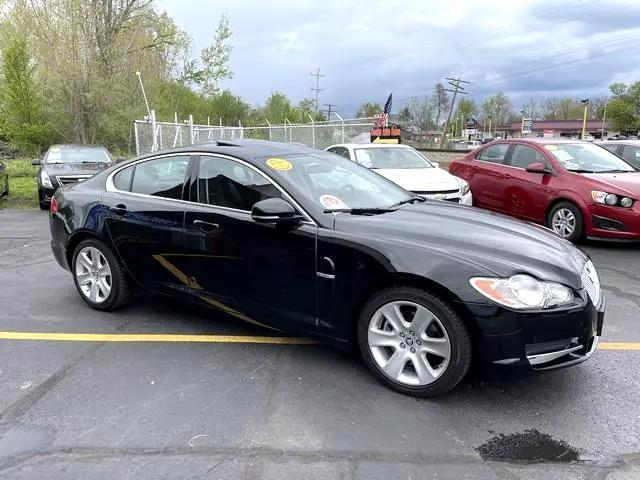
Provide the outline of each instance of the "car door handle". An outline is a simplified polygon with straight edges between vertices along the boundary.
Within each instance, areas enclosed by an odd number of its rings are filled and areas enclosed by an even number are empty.
[[[192,224],[197,225],[200,230],[205,233],[209,233],[219,228],[219,225],[215,223],[208,222],[201,220],[194,220]]]
[[[109,208],[109,210],[117,215],[121,216],[126,214],[127,212],[127,207],[123,204],[119,204]]]

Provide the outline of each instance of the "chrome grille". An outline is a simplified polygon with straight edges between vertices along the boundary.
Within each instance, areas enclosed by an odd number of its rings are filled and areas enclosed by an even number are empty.
[[[600,301],[601,293],[601,286],[597,272],[591,260],[589,260],[584,266],[581,274],[582,288],[585,289],[591,300],[594,305],[598,306]]]
[[[58,176],[56,177],[59,184],[61,186],[78,183],[83,181],[90,177],[90,175],[79,175],[77,176]]]

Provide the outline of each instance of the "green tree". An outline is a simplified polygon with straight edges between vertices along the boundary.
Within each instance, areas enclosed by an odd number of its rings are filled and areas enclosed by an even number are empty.
[[[411,112],[408,106],[405,106],[400,112],[398,118],[402,121],[409,122],[411,119]]]
[[[43,95],[41,86],[37,81],[34,74],[34,66],[30,58],[26,41],[22,38],[16,37],[6,38],[2,54],[2,68],[4,81],[0,90],[2,121],[2,132],[11,143],[27,151],[34,152],[43,149],[54,137],[51,127],[45,120],[43,114]]]
[[[474,118],[478,112],[477,106],[473,100],[469,98],[463,98],[459,100],[457,110],[456,116],[462,118],[464,123],[466,124],[467,120]]]
[[[383,108],[377,103],[365,102],[360,106],[356,112],[356,118],[365,118],[372,117],[377,114],[383,113]]]
[[[228,41],[232,34],[231,28],[226,14],[223,14],[218,24],[212,45],[203,49],[201,54],[201,58],[203,66],[199,80],[199,82],[205,94],[212,95],[218,92],[218,85],[221,80],[232,77],[232,73],[229,66],[229,62],[232,48]]]
[[[268,98],[262,110],[264,119],[265,118],[272,123],[284,123],[285,119],[293,123],[299,122],[300,116],[287,97],[283,94],[276,91],[271,94]]]
[[[629,85],[618,83],[609,86],[613,96],[612,100],[608,103],[607,116],[610,120],[614,129],[622,131],[637,131],[640,127],[640,81]]]
[[[501,91],[497,93],[486,97],[481,106],[482,111],[486,120],[491,119],[494,126],[502,125],[508,122],[512,115],[512,103],[509,97]]]
[[[434,126],[433,117],[436,108],[431,99],[422,97],[414,97],[410,99],[408,106],[411,114],[411,123],[416,129],[422,132],[426,132]]]

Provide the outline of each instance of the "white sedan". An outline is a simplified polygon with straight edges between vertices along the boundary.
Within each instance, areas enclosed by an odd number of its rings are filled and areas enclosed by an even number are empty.
[[[472,195],[468,183],[464,180],[454,176],[444,170],[439,168],[437,164],[429,160],[416,150],[406,145],[396,144],[341,144],[328,147],[327,151],[340,155],[375,171],[405,189],[423,197],[453,202],[472,206]]]

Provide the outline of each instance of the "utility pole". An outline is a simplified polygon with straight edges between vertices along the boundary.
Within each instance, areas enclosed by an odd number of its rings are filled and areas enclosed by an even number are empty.
[[[605,124],[606,120],[606,116],[608,101],[605,103],[602,121],[602,125],[601,140],[604,140]]]
[[[468,94],[469,92],[465,91],[465,87],[459,84],[470,84],[471,82],[463,80],[460,78],[453,78],[447,77],[448,84],[454,89],[444,89],[445,91],[453,93],[453,97],[451,102],[450,109],[445,125],[441,142],[441,147],[444,147],[446,143],[446,132],[447,132],[453,111],[456,98],[458,94]]]
[[[318,68],[316,73],[310,73],[310,75],[315,77],[316,79],[316,86],[315,88],[311,87],[311,91],[315,92],[315,111],[317,114],[318,110],[318,105],[319,107],[318,98],[319,92],[323,91],[324,89],[319,88],[320,79],[321,77],[325,77],[327,75],[321,74],[320,73],[320,68]]]
[[[586,138],[586,126],[588,107],[589,103],[589,99],[585,99],[580,102],[584,104],[583,124],[582,127],[582,134],[581,139],[584,141]]]
[[[322,104],[327,107],[329,107],[325,110],[327,113],[327,120],[329,120],[331,119],[332,107],[336,107],[339,105],[335,104],[327,103],[329,104]]]

